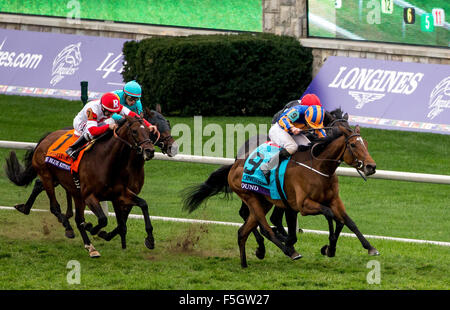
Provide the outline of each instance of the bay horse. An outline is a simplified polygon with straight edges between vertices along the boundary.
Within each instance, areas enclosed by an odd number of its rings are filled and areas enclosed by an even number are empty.
[[[170,122],[162,116],[160,107],[158,104],[155,110],[151,110],[146,107],[144,111],[144,118],[152,124],[156,125],[160,133],[160,137],[157,141],[155,145],[161,149],[162,153],[172,157],[176,155],[178,151],[178,146],[171,134]],[[122,206],[116,202],[113,201],[113,206],[117,220],[117,227],[110,232],[100,231],[97,235],[107,241],[109,241],[118,234],[121,236],[122,249],[126,249],[126,236],[127,230],[126,223],[132,206]],[[139,195],[144,183],[144,171],[142,161],[137,154],[131,154],[131,156],[127,166],[123,171],[128,177],[128,188],[135,193]]]
[[[123,172],[132,156],[136,155],[143,160],[138,162],[143,166],[144,161],[148,161],[154,157],[154,147],[150,137],[150,131],[140,118],[132,118],[127,116],[119,127],[102,138],[97,140],[93,147],[85,153],[79,165],[79,174],[80,188],[77,188],[71,173],[46,163],[45,159],[48,148],[68,130],[59,130],[46,135],[33,150],[26,152],[25,168],[20,165],[14,152],[11,152],[7,162],[6,170],[8,178],[17,185],[22,186],[30,184],[38,175],[50,201],[50,210],[60,221],[66,229],[66,233],[72,229],[68,220],[61,212],[60,207],[55,195],[55,185],[61,184],[68,193],[73,197],[75,204],[75,220],[83,240],[84,246],[89,252],[90,257],[97,257],[101,255],[93,246],[86,232],[87,231],[94,235],[107,225],[107,218],[100,206],[99,201],[111,200],[114,204],[125,207],[136,205],[140,207],[144,215],[146,232],[145,245],[150,249],[154,248],[153,228],[148,213],[148,204],[128,187],[130,175]],[[98,219],[98,223],[95,227],[90,223],[85,223],[84,212],[86,203]]]
[[[231,165],[225,165],[214,171],[204,183],[186,189],[183,198],[183,208],[191,212],[198,208],[204,200],[218,193],[234,191],[250,210],[249,215],[245,222],[238,231],[238,243],[240,251],[240,261],[243,268],[247,267],[245,246],[249,233],[259,225],[261,229],[261,233],[281,249],[283,253],[293,259],[297,259],[302,257],[293,246],[297,240],[295,229],[295,222],[291,221],[297,216],[290,216],[299,212],[304,216],[322,214],[327,218],[329,224],[329,245],[322,246],[321,253],[331,257],[335,255],[336,245],[340,233],[344,225],[354,232],[369,255],[379,255],[378,251],[368,242],[348,215],[339,194],[338,178],[335,172],[342,161],[362,172],[367,176],[375,173],[376,164],[368,152],[366,145],[360,134],[360,129],[358,125],[353,129],[348,126],[339,124],[316,149],[315,160],[311,160],[309,152],[296,152],[291,158],[286,169],[284,187],[289,208],[280,200],[276,200],[264,195],[242,189],[241,184],[245,160],[239,158]],[[273,205],[284,209],[292,214],[287,216],[288,232],[288,239],[284,244],[279,238],[266,221],[266,215]],[[332,219],[336,221],[336,230],[334,231]],[[309,161],[310,165],[302,164]]]
[[[158,103],[156,110],[152,110],[145,106],[143,118],[147,120],[147,121],[156,126],[160,134],[159,138],[155,144],[155,146],[159,147],[162,153],[170,157],[172,157],[176,155],[178,151],[178,146],[171,134],[171,128],[170,123],[161,113],[161,108]],[[25,204],[18,204],[14,206],[18,211],[27,215],[28,215],[36,199],[40,193],[44,191],[44,188],[41,180],[38,177],[35,181],[33,189]],[[66,191],[66,196],[67,206],[65,216],[68,220],[73,216],[72,203],[72,197],[68,191]],[[72,229],[66,230],[66,237],[70,238],[74,238],[75,236]],[[31,161],[31,157],[34,153],[27,153],[25,156],[25,161]],[[139,191],[133,191],[138,195],[142,186],[142,185],[133,188],[139,187]],[[10,160],[10,162],[19,162],[15,158],[14,160]],[[55,184],[56,187],[59,184]]]
[[[275,206],[269,220],[276,226],[272,226],[272,230],[277,234],[278,238],[286,242],[288,235],[283,225],[282,220],[286,209]],[[253,151],[256,147],[265,142],[270,140],[267,134],[261,134],[249,138],[241,147],[238,151],[237,158],[247,158]],[[329,131],[332,127],[332,126],[340,122],[346,122],[348,125],[348,114],[343,112],[340,107],[330,112],[325,111],[324,120],[324,130]],[[255,255],[262,260],[265,256],[265,250],[264,239],[259,232],[257,228],[252,230],[258,245]],[[311,142],[309,146],[299,146],[298,151],[304,151],[309,149],[313,144],[322,142],[320,138],[318,138],[310,132],[306,132],[306,136]],[[250,212],[246,204],[242,202],[239,214],[244,221],[246,221]],[[289,209],[286,216],[293,216],[296,218],[289,220],[297,222],[296,213],[289,212]],[[301,228],[295,227],[301,232]]]

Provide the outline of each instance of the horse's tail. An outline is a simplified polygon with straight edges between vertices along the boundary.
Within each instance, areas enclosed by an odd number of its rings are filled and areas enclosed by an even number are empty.
[[[37,176],[37,172],[35,170],[32,166],[32,158],[34,153],[34,149],[26,152],[24,159],[25,167],[22,166],[18,160],[16,153],[12,150],[9,155],[6,159],[6,163],[5,170],[7,176],[9,180],[18,186],[26,186],[30,184]]]
[[[7,176],[9,180],[18,186],[27,186],[37,177],[37,173],[32,165],[32,159],[35,151],[37,147],[51,132],[47,133],[40,139],[35,148],[26,152],[24,158],[25,167],[22,166],[18,160],[15,152],[11,151],[9,155],[6,159],[6,163],[5,170]]]
[[[230,171],[233,165],[224,165],[218,169],[213,172],[206,181],[200,184],[189,187],[184,190],[182,194],[183,198],[183,210],[188,210],[190,213],[198,208],[202,202],[211,197],[219,193],[224,192],[227,196],[227,194],[231,193],[228,182],[227,178]]]

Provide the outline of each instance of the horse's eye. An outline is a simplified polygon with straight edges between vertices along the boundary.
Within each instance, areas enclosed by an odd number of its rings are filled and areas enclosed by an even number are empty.
[[[350,147],[356,147],[356,144],[354,143],[349,144],[352,146]]]
[[[132,132],[133,135],[136,135],[138,133],[137,130],[133,129]]]

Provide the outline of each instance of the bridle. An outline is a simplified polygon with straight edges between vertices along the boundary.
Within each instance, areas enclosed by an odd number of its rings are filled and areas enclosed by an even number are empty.
[[[118,135],[117,135],[116,131],[116,127],[113,132],[114,133],[114,137],[132,149],[136,151],[139,155],[143,153],[143,149],[141,145],[149,142],[153,144],[154,145],[158,140],[160,136],[159,131],[158,132],[158,137],[154,143],[150,138],[142,140],[143,141],[138,141],[133,134],[131,134],[134,144],[132,144]],[[128,130],[131,130],[131,127],[128,121],[124,124],[126,125]],[[145,126],[141,120],[136,120],[140,123]]]
[[[321,175],[326,177],[330,177],[330,176],[312,168],[312,163],[313,159],[320,161],[328,161],[337,162],[338,165],[342,163],[345,152],[348,148],[353,158],[353,162],[349,165],[356,169],[360,176],[366,181],[367,180],[360,170],[364,165],[364,161],[359,160],[354,154],[354,150],[349,140],[354,137],[361,137],[359,133],[352,132],[345,140],[345,146],[342,152],[337,159],[329,159],[325,158],[323,159],[319,158],[314,155],[314,151],[315,147],[321,143],[316,143],[312,146],[310,151],[311,157],[311,166],[308,166],[302,163],[295,161],[293,161],[297,164],[307,168]],[[323,129],[327,129],[336,128],[332,126],[337,122],[344,122],[348,121],[344,119],[336,119],[328,126]]]
[[[174,137],[170,136],[172,135],[168,135],[168,136],[161,138],[157,140],[157,145],[156,143],[155,141],[155,145],[156,145],[160,148],[163,153],[165,154],[168,153],[164,151],[164,148],[167,143],[168,145],[168,140],[169,140]]]

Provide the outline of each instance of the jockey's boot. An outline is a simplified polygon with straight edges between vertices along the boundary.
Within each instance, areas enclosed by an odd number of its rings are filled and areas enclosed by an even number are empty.
[[[84,135],[82,135],[66,150],[66,154],[70,156],[71,158],[76,159],[81,148],[84,144],[88,142]]]
[[[281,150],[271,158],[268,162],[264,163],[260,166],[260,168],[264,175],[268,184],[270,184],[270,172],[278,163],[278,165],[285,159],[290,158],[288,157],[292,155],[284,148],[281,148]]]

